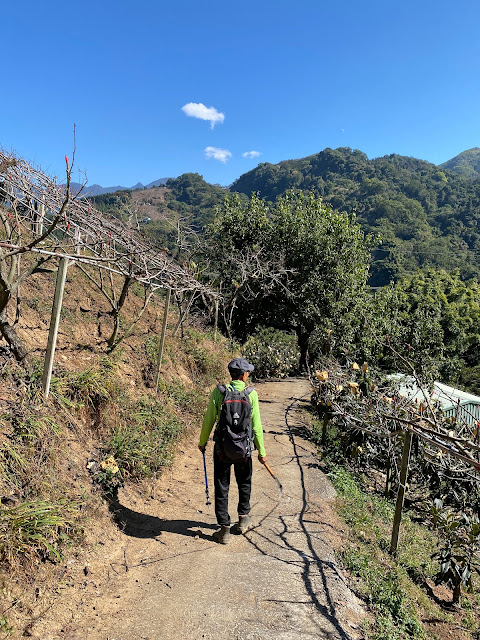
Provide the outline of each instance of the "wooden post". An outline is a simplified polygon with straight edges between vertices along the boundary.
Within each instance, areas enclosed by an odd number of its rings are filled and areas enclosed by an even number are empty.
[[[392,534],[390,552],[394,557],[396,555],[398,547],[399,533],[405,494],[405,488],[408,472],[412,441],[412,434],[411,429],[405,432],[400,474],[400,482],[398,490]]]
[[[76,255],[80,255],[81,251],[80,250],[80,242],[81,238],[80,229],[77,225],[75,228],[74,237],[75,251]]]
[[[328,412],[328,410],[326,410],[323,417],[322,426],[321,445],[324,446],[326,445],[327,435],[327,429],[329,417]]]
[[[55,351],[57,339],[59,323],[68,264],[68,258],[61,258],[59,264],[57,274],[55,291],[47,346],[44,365],[42,381],[42,385],[45,396],[48,397],[50,385]]]
[[[157,371],[156,378],[155,391],[157,394],[158,390],[159,380],[161,368],[165,340],[167,325],[169,307],[170,303],[171,293],[171,289],[167,289],[166,296],[164,314],[163,320],[162,329],[158,354],[157,365]]]
[[[217,297],[215,300],[215,312],[214,331],[214,343],[218,342],[217,341],[218,318],[219,310],[219,302]]]

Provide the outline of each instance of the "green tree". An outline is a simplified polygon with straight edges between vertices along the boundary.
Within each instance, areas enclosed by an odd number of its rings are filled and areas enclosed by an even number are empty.
[[[237,193],[225,198],[223,206],[218,209],[215,220],[206,230],[205,243],[199,257],[206,256],[208,262],[206,269],[213,280],[217,282],[221,296],[220,301],[221,321],[229,336],[243,337],[242,329],[254,313],[253,309],[260,305],[273,287],[280,284],[284,271],[277,256],[269,251],[269,240],[271,232],[271,224],[268,205],[254,194],[246,203]]]
[[[480,287],[477,282],[464,283],[457,272],[451,273],[431,269],[419,270],[414,274],[403,279],[394,287],[379,294],[379,299],[385,296],[389,296],[389,303],[383,308],[383,335],[388,334],[391,343],[397,351],[410,360],[419,374],[426,379],[440,379],[453,384],[460,383],[472,387],[467,376],[476,368],[480,359]],[[395,365],[386,351],[385,357],[379,359],[383,364],[391,368]],[[478,380],[478,371],[475,376]]]
[[[271,251],[278,251],[288,272],[287,290],[278,299],[287,324],[294,328],[297,334],[301,355],[300,366],[306,366],[310,338],[315,330],[324,351],[331,350],[331,345],[335,345],[337,351],[344,351],[351,346],[362,324],[362,309],[366,303],[370,252],[372,237],[367,237],[356,222],[354,214],[341,213],[331,209],[312,193],[306,194],[290,191],[278,200],[272,211]]]

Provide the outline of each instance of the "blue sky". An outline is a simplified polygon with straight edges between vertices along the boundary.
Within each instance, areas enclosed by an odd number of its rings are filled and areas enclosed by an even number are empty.
[[[381,0],[339,0],[335,2],[267,0],[199,3],[187,0],[172,2],[141,0],[134,2],[97,0],[2,3],[2,98],[0,102],[0,145],[37,163],[48,173],[61,176],[64,154],[71,155],[73,122],[77,133],[77,167],[85,170],[90,183],[131,185],[188,172],[200,172],[209,182],[227,184],[261,162],[277,162],[319,152],[326,147],[347,146],[363,150],[370,158],[396,152],[440,163],[467,149],[480,145],[480,5],[479,1]],[[195,115],[211,107],[215,123],[186,114],[182,107],[191,103],[195,106],[185,109]],[[241,155],[252,151],[262,154],[252,158]]]

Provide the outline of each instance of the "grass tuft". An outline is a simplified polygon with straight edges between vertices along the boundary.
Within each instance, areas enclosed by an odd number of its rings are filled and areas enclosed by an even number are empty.
[[[45,560],[58,561],[62,559],[61,551],[63,544],[72,539],[80,536],[81,530],[77,522],[79,505],[62,501],[56,504],[50,504],[42,500],[38,500],[23,503],[14,507],[0,509],[0,560],[13,568],[26,561]]]

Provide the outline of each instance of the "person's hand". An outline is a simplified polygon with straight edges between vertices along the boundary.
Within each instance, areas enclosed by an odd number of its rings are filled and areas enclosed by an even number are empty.
[[[206,446],[207,445],[198,445],[198,449],[203,453],[205,452]]]
[[[258,459],[260,463],[265,464],[267,460],[267,457],[265,456],[261,456],[259,453],[258,455]]]

